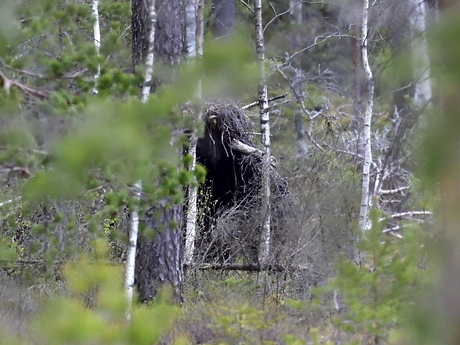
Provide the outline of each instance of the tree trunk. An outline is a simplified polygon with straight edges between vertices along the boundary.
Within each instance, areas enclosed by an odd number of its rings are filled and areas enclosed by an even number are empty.
[[[182,261],[182,235],[181,231],[182,217],[182,206],[173,204],[169,198],[165,198],[149,209],[145,215],[145,221],[147,228],[153,230],[154,240],[144,235],[139,236],[137,247],[135,276],[135,282],[140,300],[146,302],[151,300],[162,286],[167,285],[172,287],[175,299],[178,303],[182,303],[183,297],[182,278],[183,274]],[[184,37],[185,27],[185,17],[184,13],[185,5],[182,0],[133,0],[133,62],[134,66],[140,63],[153,63],[153,56],[157,57],[161,62],[171,65],[176,65],[181,62],[185,51]],[[149,65],[145,71],[149,72]],[[150,49],[153,44],[154,50]],[[146,18],[145,12],[149,14]],[[149,93],[145,93],[147,98]],[[157,16],[155,21],[155,12]]]
[[[137,254],[136,259],[136,282],[139,298],[142,302],[147,302],[152,300],[162,286],[169,286],[173,288],[174,298],[181,305],[183,301],[183,283],[182,279],[183,275],[182,260],[182,235],[180,230],[182,215],[182,207],[179,205],[172,205],[170,199],[166,198],[150,209],[146,213],[145,222],[148,228],[153,229],[155,238],[152,240],[142,235],[139,237]]]
[[[184,35],[185,33],[185,0],[156,0],[157,22],[155,33],[155,52],[158,59],[165,64],[172,66],[176,66],[181,63],[186,52],[185,39]]]
[[[128,302],[126,316],[128,321],[132,320],[131,319],[132,313],[132,306],[133,292],[135,277],[135,262],[137,250],[137,245],[139,229],[139,218],[138,207],[136,206],[131,212],[131,218],[129,232],[129,242],[127,252],[126,264],[125,279],[125,288],[127,296]],[[141,192],[142,186],[140,181],[135,184],[136,191],[135,192],[135,198],[139,200]]]
[[[365,109],[362,141],[364,158],[362,177],[362,190],[359,220],[359,226],[362,231],[369,229],[368,221],[369,221],[370,188],[370,169],[372,161],[371,140],[371,123],[373,110],[374,96],[374,83],[373,74],[369,63],[368,52],[368,30],[369,8],[369,0],[364,0],[361,33],[361,53],[362,61],[366,78],[367,90],[366,108]]]
[[[225,36],[227,36],[232,32],[236,25],[236,5],[235,0],[213,0],[214,15],[213,16],[214,21],[213,26],[213,32],[215,37],[218,38]]]
[[[151,2],[151,0],[132,0],[132,52],[133,72],[135,67],[145,62],[147,53],[148,45],[148,40],[147,38],[150,31],[151,20],[149,19],[149,15],[148,6]]]
[[[101,40],[100,33],[99,14],[98,10],[99,0],[93,0],[92,5],[92,14],[94,21],[93,28],[94,38],[94,42],[97,54],[99,57],[100,44]],[[95,73],[94,78],[95,85],[93,89],[93,93],[96,94],[98,93],[97,84],[100,74],[100,63],[99,65],[98,63],[96,75]]]
[[[149,27],[151,28],[148,36],[147,53],[145,60],[146,70],[145,68],[144,84],[142,88],[141,97],[141,101],[145,103],[147,102],[150,94],[151,89],[151,85],[153,77],[154,50],[154,42],[156,29],[156,25],[157,17],[155,9],[155,0],[150,0],[151,2],[148,9],[149,11],[149,19],[150,23]]]
[[[353,45],[353,92],[354,112],[353,127],[356,133],[357,137],[357,149],[359,150],[360,146],[362,126],[361,127],[362,109],[361,99],[362,85],[362,67],[360,31],[361,27],[361,21],[357,17],[356,23],[353,27],[352,33],[353,37],[351,41]]]
[[[186,217],[186,236],[184,252],[184,264],[192,264],[195,248],[197,212],[197,207],[198,187],[196,186],[190,185],[188,191],[188,208]],[[204,22],[203,18],[204,0],[193,0],[195,8],[193,12],[194,16],[194,25],[191,26],[196,30],[192,37],[196,40],[194,46],[195,51],[189,51],[189,57],[193,57],[197,56],[199,60],[203,54],[203,34]],[[196,165],[196,149],[198,140],[196,130],[194,130],[189,140],[189,149],[188,154],[192,156],[192,160],[189,167],[190,172],[194,170]],[[197,87],[197,95],[200,101],[202,97],[201,84],[201,80],[199,80]],[[192,115],[197,121],[198,117],[193,111]],[[191,34],[187,36],[190,40],[192,36]],[[190,14],[188,11],[187,18]]]
[[[196,36],[195,34],[196,42],[196,48],[198,57],[201,58],[203,55],[204,30],[204,0],[197,0],[196,17]]]
[[[258,259],[260,264],[266,264],[269,258],[271,242],[271,231],[270,233],[271,221],[270,192],[270,170],[271,164],[270,125],[267,90],[265,75],[264,60],[265,62],[264,50],[265,50],[263,33],[262,10],[262,0],[254,0],[255,29],[256,43],[256,50],[258,61],[260,66],[261,80],[258,90],[260,114],[260,121],[263,150],[262,165],[261,188],[261,235],[259,245]]]
[[[184,253],[184,263],[189,264],[193,263],[193,258],[195,250],[196,227],[197,215],[197,207],[198,187],[193,185],[189,185],[188,192],[188,203],[186,218],[186,233]],[[194,171],[196,164],[196,149],[198,140],[196,131],[194,130],[189,140],[189,147],[188,154],[193,158],[189,166],[189,171]],[[194,116],[195,114],[191,115]]]
[[[197,4],[198,0],[187,0],[187,3],[185,11],[185,22],[186,32],[185,36],[186,44],[186,53],[189,58],[193,58],[197,55],[196,50],[196,32],[197,18],[196,14],[197,8]]]
[[[427,104],[432,99],[432,88],[430,76],[430,64],[427,45],[426,34],[426,3],[422,0],[410,0],[411,7],[411,16],[410,18],[412,30],[412,49],[413,71],[413,76],[416,81],[414,92],[414,100],[416,107],[421,108]]]

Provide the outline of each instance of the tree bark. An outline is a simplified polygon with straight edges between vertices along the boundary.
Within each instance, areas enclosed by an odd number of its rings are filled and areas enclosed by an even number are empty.
[[[155,34],[155,49],[156,57],[163,63],[172,66],[176,66],[181,63],[186,52],[185,39],[185,0],[157,0],[156,2],[157,20]]]
[[[362,191],[359,218],[359,226],[362,231],[369,229],[368,220],[369,222],[370,186],[370,169],[372,161],[371,140],[371,126],[374,98],[374,80],[372,71],[369,63],[368,52],[368,30],[369,8],[369,0],[364,0],[362,17],[361,34],[360,40],[361,44],[361,53],[362,61],[366,78],[367,90],[366,108],[365,109],[362,141],[364,158],[362,174]]]
[[[203,51],[204,33],[204,0],[197,0],[196,17],[196,36],[195,34],[196,41],[196,45],[197,55],[200,59],[203,55]]]
[[[196,50],[196,34],[197,18],[196,14],[197,8],[197,4],[198,0],[187,0],[187,3],[185,11],[186,15],[185,21],[186,33],[185,35],[187,56],[190,58],[194,58],[197,55]]]
[[[136,282],[139,298],[142,302],[147,302],[152,300],[162,286],[168,286],[172,287],[175,301],[181,305],[183,301],[183,287],[182,248],[182,235],[180,230],[182,215],[182,207],[179,205],[172,205],[170,199],[167,198],[159,201],[157,205],[148,210],[145,216],[145,222],[148,228],[153,229],[155,238],[152,240],[144,235],[140,235],[138,243],[138,249],[136,259]]]
[[[262,164],[261,189],[261,235],[259,245],[258,259],[260,264],[266,264],[269,258],[271,242],[271,222],[270,187],[271,150],[270,135],[270,124],[267,89],[265,77],[265,69],[264,65],[265,59],[264,51],[265,51],[263,32],[262,11],[262,0],[254,0],[254,7],[255,25],[256,47],[257,58],[260,66],[261,81],[258,88],[258,92],[260,113],[260,122],[263,151]]]
[[[151,22],[149,18],[148,4],[150,4],[150,0],[132,0],[132,52],[133,72],[135,69],[135,67],[144,63],[146,59],[148,44],[148,40],[147,38],[151,28],[150,29]]]
[[[129,242],[128,246],[126,262],[125,281],[125,288],[127,296],[128,303],[127,307],[126,316],[127,320],[130,321],[132,314],[132,307],[133,293],[135,277],[135,262],[137,249],[137,245],[139,229],[139,218],[138,207],[135,207],[131,212],[131,218],[129,232]],[[140,181],[135,184],[136,191],[135,192],[135,198],[139,200],[140,196],[142,187],[142,185]]]
[[[92,5],[92,15],[94,19],[93,29],[94,37],[94,42],[97,54],[97,56],[99,56],[100,44],[101,40],[100,33],[99,14],[98,10],[99,0],[93,0]],[[93,93],[96,94],[98,93],[97,82],[99,78],[100,74],[100,63],[99,65],[98,63],[96,75],[95,73],[94,78],[95,85],[93,89]]]
[[[430,76],[430,64],[426,36],[426,4],[424,0],[410,0],[411,7],[411,16],[410,18],[412,30],[412,49],[413,71],[413,76],[416,81],[414,92],[414,100],[416,107],[421,108],[425,106],[432,98],[432,88]]]
[[[190,184],[188,191],[188,206],[186,218],[186,235],[184,253],[184,264],[192,264],[195,250],[196,227],[197,215],[197,209],[198,187]],[[186,34],[190,40],[192,36],[195,41],[193,51],[188,51],[189,57],[201,59],[203,52],[203,34],[204,22],[203,18],[204,0],[193,0],[194,10],[194,23],[192,26],[196,31],[192,34]],[[189,149],[188,153],[192,158],[189,168],[190,172],[194,170],[196,166],[196,149],[198,140],[196,130],[193,131],[189,140]],[[202,97],[201,80],[198,80],[197,89],[197,96],[200,101]],[[192,108],[192,115],[196,121],[198,120],[198,116]],[[188,11],[187,18],[191,12],[189,8]],[[186,19],[187,24],[190,18]]]
[[[155,57],[154,54],[154,42],[156,29],[156,25],[157,17],[155,9],[155,0],[149,0],[151,1],[148,9],[150,25],[147,27],[150,27],[150,32],[148,36],[147,53],[145,60],[146,70],[145,68],[144,84],[142,88],[141,97],[141,101],[145,104],[148,100],[151,89],[151,85],[153,77],[153,65]]]
[[[146,212],[144,221],[148,229],[153,231],[154,238],[152,239],[145,235],[139,236],[137,244],[135,284],[141,301],[146,302],[154,298],[161,287],[166,285],[172,287],[175,299],[178,303],[182,303],[183,299],[182,279],[183,275],[182,260],[182,235],[181,231],[182,217],[182,205],[175,205],[170,198],[164,198]],[[184,37],[185,25],[184,4],[183,0],[133,0],[133,65],[140,63],[153,63],[153,57],[158,58],[163,64],[176,65],[181,62],[185,51]],[[156,22],[154,16],[155,12],[157,14]],[[147,73],[151,66],[147,66]],[[145,16],[146,11],[150,16]]]

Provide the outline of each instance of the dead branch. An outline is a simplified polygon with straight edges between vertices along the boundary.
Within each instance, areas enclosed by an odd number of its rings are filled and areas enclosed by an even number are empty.
[[[194,263],[187,264],[184,264],[184,269],[193,270],[191,269],[202,270],[211,270],[234,271],[261,272],[281,272],[304,271],[309,270],[306,266],[296,265],[289,265],[269,264],[261,265],[254,263],[241,264],[229,263],[225,264],[203,263],[198,264]],[[0,260],[0,267],[27,266],[45,266],[50,264],[54,266],[58,266],[67,264],[78,263],[78,261],[68,260],[57,260],[50,263],[43,260]],[[100,265],[113,266],[120,265],[120,262],[102,261],[96,261],[92,262],[88,262],[89,265]]]
[[[209,270],[235,271],[259,272],[268,271],[276,272],[299,271],[304,271],[309,269],[305,266],[295,265],[263,264],[263,265],[253,263],[241,264],[227,263],[229,264],[218,264],[202,263],[200,264],[185,264],[184,267],[186,269]]]
[[[259,105],[259,101],[254,101],[256,102],[253,102],[244,106],[240,107],[241,110],[246,110],[248,109]],[[280,99],[284,98],[288,95],[287,94],[286,92],[285,94],[273,97],[268,99],[268,102],[271,102]]]
[[[383,217],[378,221],[382,221],[389,218],[394,219],[413,219],[414,217],[427,216],[431,216],[434,214],[430,211],[423,210],[421,211],[412,211],[397,213]]]
[[[379,194],[382,195],[396,194],[410,189],[410,186],[403,186],[398,188],[386,190],[380,189]]]
[[[305,106],[304,102],[300,101],[301,97],[290,81],[287,77],[285,73],[280,69],[277,69],[277,70],[285,80],[288,84],[292,91],[296,99],[300,105],[303,111],[310,121],[311,124],[313,119],[313,118],[308,110]],[[306,130],[305,133],[310,141],[320,152],[324,153],[325,151],[323,147],[313,138],[311,134],[311,130]]]
[[[47,90],[42,90],[34,87],[28,86],[14,80],[7,78],[5,74],[0,70],[0,81],[7,94],[11,93],[10,92],[11,87],[15,86],[16,87],[23,92],[36,97],[40,99],[47,99],[51,93]]]

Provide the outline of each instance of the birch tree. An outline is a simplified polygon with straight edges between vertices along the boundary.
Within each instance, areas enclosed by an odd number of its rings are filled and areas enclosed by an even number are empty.
[[[135,276],[135,264],[139,227],[139,207],[135,206],[131,213],[131,221],[129,231],[129,244],[127,254],[126,266],[125,287],[128,299],[128,304],[127,319],[131,320],[131,315],[133,292]],[[141,101],[145,104],[148,100],[151,87],[151,83],[153,75],[154,51],[154,44],[156,17],[155,4],[155,0],[151,0],[149,4],[148,10],[151,28],[148,40],[146,61],[145,64],[146,66],[144,78],[144,84],[141,93]],[[135,197],[139,202],[142,189],[142,180],[135,183]]]
[[[361,56],[366,78],[367,94],[365,109],[362,141],[364,158],[362,173],[362,188],[360,208],[359,219],[359,226],[361,230],[365,230],[369,229],[368,219],[369,221],[370,192],[370,170],[372,162],[371,139],[371,125],[374,100],[374,77],[370,66],[368,54],[368,31],[369,9],[369,0],[364,0],[363,6],[361,32],[360,40],[361,46]]]
[[[430,64],[426,36],[426,2],[423,0],[410,0],[411,12],[410,18],[412,33],[412,44],[413,76],[416,81],[414,92],[414,101],[416,106],[420,108],[426,105],[432,99],[432,88],[430,76]]]
[[[197,8],[197,0],[188,0],[186,6],[186,17],[185,21],[186,33],[185,35],[187,51],[187,56],[190,58],[194,58],[196,55],[196,34],[197,18],[196,14]]]
[[[181,304],[183,300],[182,274],[183,276],[182,259],[183,259],[181,226],[182,222],[182,205],[173,204],[172,197],[166,196],[156,202],[145,214],[145,222],[148,228],[154,232],[154,240],[141,235],[138,240],[138,247],[136,255],[135,282],[140,300],[146,302],[151,300],[162,286],[168,285],[173,289],[174,299]],[[154,1],[150,0],[148,4],[150,21],[148,23],[137,20],[145,17],[142,12],[135,15],[133,3],[133,24],[133,58],[144,56],[146,62],[152,62],[155,55],[155,61],[164,65],[176,66],[182,61],[184,49],[185,15],[184,11],[185,5],[182,0],[172,0]],[[150,77],[150,67],[146,66],[146,79]],[[149,96],[150,89],[144,89],[145,97]],[[134,36],[138,44],[134,45]],[[146,83],[145,87],[149,87],[150,83]],[[142,37],[149,37],[147,41]],[[148,42],[147,47],[142,45]],[[141,12],[146,10],[140,8]]]
[[[188,57],[194,62],[202,57],[203,53],[203,44],[204,20],[203,16],[204,4],[204,0],[190,0],[187,6],[186,13],[186,39],[188,39],[187,49]],[[198,187],[195,185],[190,185],[188,191],[188,206],[186,218],[186,238],[184,252],[184,263],[189,264],[193,262],[193,257],[195,249],[197,210]],[[189,148],[188,153],[191,157],[191,161],[189,165],[189,170],[194,171],[196,164],[196,149],[198,140],[196,131],[193,129],[189,142]],[[201,87],[201,80],[199,79],[197,87],[197,96],[200,101],[202,96]],[[197,116],[192,109],[192,115],[197,121]],[[196,32],[191,32],[193,28]],[[193,21],[191,17],[193,12]]]
[[[263,31],[262,12],[262,0],[254,0],[254,7],[255,32],[256,42],[256,51],[260,69],[260,76],[261,80],[258,88],[258,92],[260,115],[261,134],[263,150],[262,163],[261,190],[261,235],[259,245],[258,259],[260,264],[267,263],[270,251],[271,241],[271,234],[270,230],[271,224],[270,189],[271,146],[270,143],[270,124],[267,89],[265,75],[265,51]]]
[[[148,100],[151,89],[151,85],[153,76],[154,50],[155,30],[156,26],[157,16],[155,8],[155,0],[150,0],[149,10],[150,28],[149,37],[148,35],[147,54],[145,64],[144,84],[142,88],[141,97],[141,101],[145,104]]]
[[[97,56],[99,56],[100,44],[101,41],[100,32],[99,13],[98,8],[99,4],[99,0],[93,0],[92,5],[92,14],[94,21],[93,28],[94,38],[94,42],[96,50]],[[93,93],[96,94],[98,93],[97,84],[98,79],[100,76],[101,66],[100,68],[100,63],[98,63],[96,75],[95,73],[94,78],[95,85],[93,89]]]
[[[129,241],[128,245],[126,261],[125,278],[125,289],[127,297],[127,306],[126,317],[129,322],[132,316],[132,305],[134,289],[135,267],[135,262],[137,245],[139,229],[139,209],[136,205],[135,207],[131,212],[131,219],[129,229]],[[142,189],[142,182],[138,181],[135,185],[135,199],[140,200],[140,197]]]

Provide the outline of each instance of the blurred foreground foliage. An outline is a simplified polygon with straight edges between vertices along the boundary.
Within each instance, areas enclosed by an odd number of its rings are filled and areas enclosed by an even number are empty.
[[[204,170],[199,167],[191,174],[181,167],[188,166],[189,156],[180,162],[179,153],[185,140],[178,132],[201,125],[182,114],[181,106],[194,98],[197,80],[203,80],[204,95],[211,97],[225,95],[253,102],[257,83],[257,70],[252,47],[241,33],[226,42],[209,41],[202,62],[196,66],[187,65],[178,70],[160,69],[157,75],[173,84],[159,86],[146,105],[137,100],[143,71],[132,73],[130,50],[130,8],[128,0],[101,1],[102,48],[98,57],[92,41],[92,21],[89,1],[22,0],[1,2],[0,7],[0,69],[9,78],[48,95],[44,98],[3,84],[0,90],[0,161],[4,182],[0,188],[1,216],[0,258],[7,276],[21,280],[18,290],[4,286],[25,298],[16,310],[5,296],[1,305],[8,315],[14,314],[13,321],[1,315],[1,337],[3,343],[88,344],[153,344],[161,341],[180,344],[197,343],[200,335],[211,344],[275,344],[328,344],[338,339],[345,343],[380,343],[403,344],[410,342],[406,327],[414,329],[414,344],[454,344],[459,317],[455,314],[456,300],[439,288],[445,281],[444,291],[456,291],[456,266],[442,264],[458,252],[459,146],[458,90],[460,71],[455,51],[460,31],[457,18],[446,22],[444,28],[431,39],[440,101],[425,129],[418,160],[423,165],[414,203],[430,209],[438,207],[438,181],[442,181],[450,237],[441,249],[425,252],[438,238],[440,226],[427,236],[416,222],[408,222],[401,242],[381,234],[384,223],[376,221],[385,216],[375,211],[372,229],[359,240],[358,248],[366,259],[361,267],[343,257],[337,265],[335,279],[329,282],[308,276],[301,284],[326,285],[319,306],[304,299],[285,299],[283,294],[309,291],[310,286],[276,285],[282,278],[276,275],[202,275],[198,284],[189,286],[190,305],[180,311],[170,302],[167,290],[151,305],[136,305],[131,325],[125,318],[126,299],[121,285],[128,212],[139,205],[141,212],[163,197],[170,196],[178,204],[183,201],[182,186],[204,179]],[[311,229],[330,253],[343,251],[350,260],[349,244],[326,247],[331,238],[345,239],[353,226],[359,181],[358,167],[332,150],[323,155],[312,152],[308,168],[299,168],[300,162],[285,158],[293,151],[294,131],[289,131],[297,104],[285,111],[273,108],[275,133],[286,171],[296,170],[291,185],[308,195],[310,212],[303,215],[311,223],[318,222],[321,227]],[[312,126],[319,138],[332,143],[350,142],[351,107],[340,94],[310,82],[305,104],[309,109],[322,108],[327,109]],[[377,128],[383,132],[390,121],[386,113],[391,106],[380,104]],[[35,321],[27,324],[26,331],[17,324],[28,303],[35,305],[29,311]],[[143,194],[140,201],[132,197],[132,182],[143,180]],[[277,76],[272,76],[274,95],[288,91]],[[38,307],[24,297],[23,285],[33,292]],[[101,63],[101,75],[97,82],[98,94],[91,92],[96,85],[93,76]],[[381,50],[376,61],[391,59],[391,51]],[[312,181],[319,184],[317,189],[307,189],[302,180]],[[276,293],[265,294],[263,284],[276,286]],[[312,262],[334,260],[321,252]],[[328,44],[323,44],[315,59],[322,59]],[[26,269],[15,264],[17,259],[31,264]],[[444,278],[436,283],[426,282],[440,276]],[[309,297],[318,298],[320,292],[314,290]],[[423,272],[429,257],[429,270]],[[335,312],[334,297],[339,307]],[[318,215],[315,207],[323,207]]]
[[[30,335],[37,340],[32,343],[60,344],[157,344],[163,333],[171,327],[180,310],[172,301],[170,290],[164,290],[156,299],[154,305],[143,305],[135,304],[129,322],[126,317],[127,307],[126,293],[121,283],[123,274],[123,267],[119,265],[107,265],[106,245],[104,241],[96,241],[92,246],[97,249],[93,256],[82,255],[78,261],[67,264],[63,267],[63,278],[67,280],[65,295],[50,297],[31,326]],[[29,339],[6,334],[2,336],[2,343],[8,335],[8,344],[26,344],[31,343]]]

